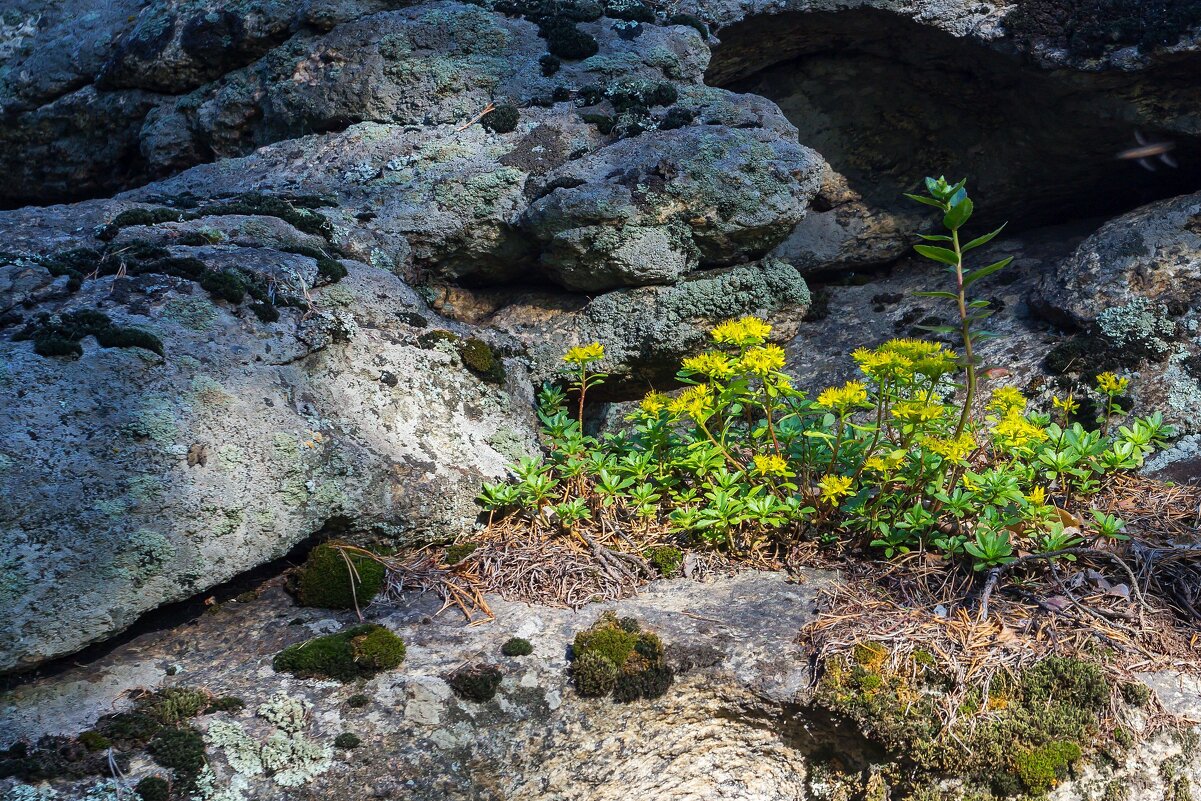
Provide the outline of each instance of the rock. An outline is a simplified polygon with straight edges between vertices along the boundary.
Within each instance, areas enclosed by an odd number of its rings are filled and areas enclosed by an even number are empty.
[[[1065,259],[1045,274],[1033,297],[1042,313],[1062,324],[1079,328],[1086,328],[1113,316],[1113,310],[1144,302],[1165,307],[1167,315],[1177,320],[1201,304],[1201,192],[1147,205],[1107,222],[1081,245],[1070,258]]]
[[[830,272],[836,271],[851,272],[892,262],[910,251],[912,236],[908,233],[921,226],[919,214],[893,213],[864,202],[861,195],[849,187],[846,178],[827,166],[823,171],[821,187],[812,202],[812,207],[804,219],[795,226],[790,236],[773,251],[774,256],[790,263],[804,274],[821,271]]]
[[[1049,269],[1031,295],[1031,304],[1048,320],[1080,332],[1072,347],[1051,356],[1059,372],[1079,375],[1083,383],[1090,384],[1098,373],[1106,370],[1127,374],[1137,371],[1130,398],[1141,413],[1159,410],[1184,434],[1197,433],[1201,404],[1201,338],[1198,334],[1201,316],[1201,194],[1193,194],[1144,206],[1105,224],[1077,248],[1073,254]]]
[[[554,281],[575,291],[598,291],[617,287],[673,283],[697,267],[725,266],[758,258],[780,242],[804,215],[809,199],[817,192],[820,160],[815,153],[764,130],[689,127],[620,141],[548,174],[544,187],[523,217],[524,226],[542,243],[542,265]]]
[[[678,284],[615,290],[586,301],[565,293],[522,293],[504,290],[491,292],[460,290],[437,299],[434,308],[465,321],[483,321],[524,344],[532,362],[535,381],[552,380],[562,368],[562,355],[569,346],[599,341],[606,347],[603,369],[610,374],[604,385],[589,393],[598,398],[639,398],[651,388],[670,388],[681,359],[703,347],[712,326],[723,320],[747,314],[760,315],[774,324],[772,340],[784,342],[795,336],[810,301],[809,291],[801,275],[785,262],[767,258],[757,263],[693,272]]]
[[[809,702],[813,672],[796,633],[814,620],[818,599],[839,579],[830,572],[802,570],[792,580],[782,574],[747,571],[702,582],[685,579],[656,581],[631,598],[568,610],[486,598],[497,618],[489,625],[468,626],[456,615],[436,615],[439,599],[413,595],[400,604],[374,603],[365,614],[407,642],[403,666],[355,684],[295,679],[271,671],[272,657],[287,646],[357,623],[353,615],[297,608],[275,580],[262,587],[253,600],[224,602],[194,621],[141,635],[94,660],[0,693],[0,709],[8,726],[0,732],[0,747],[48,734],[72,737],[92,727],[98,715],[131,708],[131,687],[192,687],[243,700],[245,712],[203,714],[190,722],[206,734],[213,782],[218,789],[236,788],[247,801],[278,798],[281,783],[239,748],[278,729],[305,737],[325,758],[287,793],[301,800],[401,796],[422,801],[486,798],[500,788],[511,798],[618,800],[634,796],[661,799],[806,799],[833,785],[855,794],[882,785],[876,772],[887,757],[852,726],[824,714]],[[592,625],[605,610],[634,619],[661,638],[676,679],[662,698],[628,703],[582,698],[571,684],[568,655],[574,634]],[[1159,801],[1170,788],[1201,778],[1188,744],[1198,729],[1193,725],[1179,734],[1164,731],[1113,758],[1080,765],[1053,795],[1060,801],[1083,801],[1107,786],[1128,787],[1134,801]],[[457,697],[445,678],[473,660],[493,660],[502,674],[495,698],[482,703]],[[1142,676],[1169,710],[1191,714],[1201,697],[1194,680],[1166,671]],[[517,659],[502,657],[503,644],[511,635],[530,639],[534,653]],[[63,798],[79,798],[96,783],[96,779],[54,781]],[[361,741],[355,751],[320,752],[348,731]],[[127,773],[133,783],[156,768],[136,760]],[[0,778],[0,793],[15,780]],[[353,694],[366,705],[347,703]]]
[[[38,356],[31,341],[1,340],[0,533],[2,602],[9,611],[0,627],[0,671],[27,667],[112,635],[160,604],[184,599],[284,553],[328,524],[402,543],[451,535],[470,527],[478,512],[473,500],[482,479],[495,478],[534,443],[529,382],[512,363],[507,385],[497,386],[465,369],[453,343],[427,345],[420,340],[428,325],[456,326],[440,321],[396,276],[365,264],[344,261],[350,274],[338,284],[308,290],[312,308],[279,308],[277,322],[261,321],[244,306],[216,299],[187,279],[145,273],[87,281],[75,295],[58,290],[40,296],[39,313],[98,308],[119,325],[144,329],[161,341],[162,356],[139,347],[101,347],[89,336],[78,359]],[[261,248],[207,245],[178,249],[214,270],[234,266],[287,292],[300,275],[311,287],[316,269],[312,258]]]

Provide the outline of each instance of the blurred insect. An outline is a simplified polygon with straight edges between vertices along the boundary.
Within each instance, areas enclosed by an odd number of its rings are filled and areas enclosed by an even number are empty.
[[[1168,153],[1175,148],[1175,143],[1168,141],[1150,141],[1136,130],[1135,137],[1138,146],[1121,151],[1117,155],[1117,159],[1135,160],[1140,166],[1149,171],[1156,171],[1155,160],[1167,166],[1173,168],[1179,166],[1174,158]]]

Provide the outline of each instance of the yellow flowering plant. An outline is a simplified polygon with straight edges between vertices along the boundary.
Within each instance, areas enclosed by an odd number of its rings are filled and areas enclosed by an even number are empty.
[[[772,326],[755,316],[725,321],[711,329],[708,346],[682,360],[674,391],[652,391],[628,412],[628,428],[596,438],[583,433],[584,396],[603,379],[604,346],[596,342],[568,350],[564,387],[546,386],[539,395],[539,414],[547,435],[549,459],[542,465],[519,464],[517,490],[488,484],[480,500],[495,517],[523,516],[535,530],[547,519],[571,522],[573,534],[640,539],[649,546],[717,548],[739,555],[766,550],[782,555],[801,538],[879,548],[886,557],[921,550],[940,554],[951,563],[978,569],[995,568],[1043,545],[1112,536],[1122,521],[1080,525],[1080,535],[1054,528],[1064,512],[1086,521],[1084,510],[1104,473],[1136,468],[1173,433],[1159,415],[1129,419],[1114,432],[1107,431],[1130,380],[1108,373],[1097,376],[1097,397],[1107,398],[1100,432],[1070,421],[1080,405],[1072,396],[1054,399],[1046,410],[1036,409],[1018,387],[998,385],[978,405],[973,402],[982,391],[975,347],[989,336],[976,328],[988,309],[964,294],[975,281],[1005,266],[1008,260],[970,270],[964,256],[992,239],[1001,229],[961,244],[959,232],[973,210],[962,185],[930,180],[923,203],[940,208],[948,235],[928,235],[919,252],[950,267],[956,290],[928,295],[954,301],[961,318],[959,327],[938,330],[939,340],[901,338],[855,349],[850,356],[860,375],[808,396],[787,372],[787,349],[770,341]],[[567,413],[567,397],[578,395],[574,414]]]

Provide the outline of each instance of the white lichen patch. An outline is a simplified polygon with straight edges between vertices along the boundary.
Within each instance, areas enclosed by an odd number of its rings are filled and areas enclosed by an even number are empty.
[[[222,751],[230,767],[240,777],[267,775],[280,787],[298,787],[329,769],[333,756],[332,749],[304,736],[310,706],[307,702],[279,693],[257,708],[256,714],[275,729],[263,741],[249,735],[240,723],[229,721],[216,721],[207,729],[206,740],[209,745]],[[237,801],[235,796],[205,797],[202,801]]]

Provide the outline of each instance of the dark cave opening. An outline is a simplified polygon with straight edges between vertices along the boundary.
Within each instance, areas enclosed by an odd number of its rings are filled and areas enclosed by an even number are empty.
[[[788,13],[758,16],[723,29],[706,76],[706,83],[773,99],[799,131],[800,142],[817,149],[867,202],[890,211],[917,211],[900,193],[916,190],[925,174],[968,177],[980,224],[1008,220],[1016,228],[1030,228],[1120,213],[1155,200],[1201,190],[1201,129],[1196,116],[1201,104],[1201,56],[1159,56],[1154,66],[1132,71],[1047,70],[1036,65],[1008,39],[988,44],[954,35],[888,12],[862,9],[838,12]],[[1154,172],[1116,154],[1136,145],[1136,132],[1149,142],[1169,142],[1176,168],[1151,158]]]

